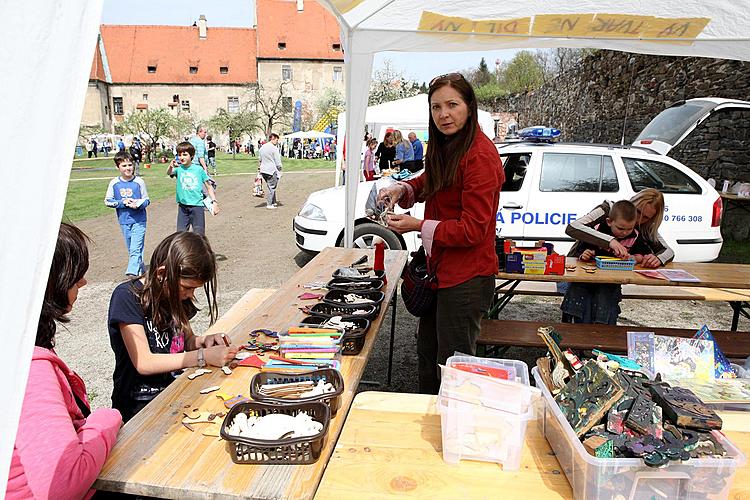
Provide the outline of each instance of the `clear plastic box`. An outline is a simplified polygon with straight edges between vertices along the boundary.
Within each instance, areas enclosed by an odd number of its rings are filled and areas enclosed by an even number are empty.
[[[448,398],[440,394],[437,404],[441,417],[443,460],[448,463],[457,463],[463,459],[502,463],[504,470],[517,470],[520,466],[520,461],[525,438],[526,427],[529,420],[534,419],[534,408],[530,406],[526,413],[520,415]]]
[[[641,458],[596,458],[587,452],[567,421],[541,379],[535,367],[531,372],[537,385],[541,390],[544,403],[543,417],[539,420],[544,434],[553,450],[572,488],[575,499],[695,499],[727,499],[736,470],[745,464],[746,458],[722,433],[714,431],[714,435],[727,451],[727,458],[711,458],[691,459],[685,462],[670,462],[666,467],[657,469],[646,466]]]

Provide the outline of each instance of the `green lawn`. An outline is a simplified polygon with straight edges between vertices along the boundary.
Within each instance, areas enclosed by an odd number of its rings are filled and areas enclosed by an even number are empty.
[[[74,221],[93,218],[107,213],[112,210],[103,204],[104,195],[109,181],[119,173],[110,157],[106,158],[79,160],[73,162],[71,176],[66,199],[63,220]],[[166,176],[167,164],[155,163],[148,169],[141,165],[140,174],[146,183],[150,199],[154,201],[175,196],[174,180]],[[223,175],[256,174],[258,166],[258,158],[245,155],[237,155],[234,160],[230,154],[219,153],[217,157],[218,182]],[[317,159],[311,160],[300,160],[283,158],[284,171],[323,170],[336,168],[334,162]]]

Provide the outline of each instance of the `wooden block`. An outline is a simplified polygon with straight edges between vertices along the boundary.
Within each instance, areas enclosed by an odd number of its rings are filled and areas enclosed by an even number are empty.
[[[716,429],[721,429],[722,421],[720,417],[700,400],[693,392],[685,388],[654,384],[649,388],[654,400],[662,408],[664,417],[678,426],[701,430]]]
[[[614,447],[612,441],[601,436],[591,436],[582,442],[586,450],[593,456],[600,458],[614,458]]]

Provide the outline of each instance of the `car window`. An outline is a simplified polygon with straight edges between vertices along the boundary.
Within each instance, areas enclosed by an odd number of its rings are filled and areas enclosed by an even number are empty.
[[[508,192],[519,191],[523,184],[531,157],[530,153],[519,153],[517,154],[501,155],[501,159],[504,167],[505,180],[501,190]]]
[[[630,158],[622,158],[629,179],[633,190],[638,191],[647,188],[654,188],[664,193],[697,194],[701,194],[702,190],[698,184],[687,175],[670,165],[665,163],[654,160],[650,160]]]
[[[579,154],[575,153],[544,153],[543,157],[540,184],[540,191],[547,192],[617,192],[619,188],[613,162],[610,156],[606,155]]]

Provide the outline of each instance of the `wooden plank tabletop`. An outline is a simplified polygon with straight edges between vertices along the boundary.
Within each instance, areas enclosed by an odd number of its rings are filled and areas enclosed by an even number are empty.
[[[194,433],[181,425],[182,414],[188,407],[210,412],[228,411],[214,394],[199,395],[201,389],[218,384],[224,393],[249,395],[250,380],[258,370],[239,366],[231,376],[225,376],[219,369],[190,381],[186,376],[194,370],[189,369],[120,430],[117,442],[94,487],[101,490],[168,498],[311,498],[317,487],[343,424],[379,329],[407,258],[407,251],[386,251],[385,262],[388,283],[384,289],[385,299],[379,316],[372,324],[362,351],[357,356],[344,356],[341,371],[346,383],[338,414],[332,419],[321,456],[314,465],[241,465],[233,464],[224,442],[215,437],[202,436],[202,430],[212,426],[218,430],[219,424],[196,424]],[[374,250],[330,248],[323,251],[266,300],[249,312],[250,306],[238,307],[231,316],[216,323],[223,329],[211,328],[209,333],[225,330],[235,343],[246,343],[250,331],[257,328],[283,329],[305,317],[298,307],[315,302],[299,300],[297,296],[306,291],[298,285],[314,281],[328,281],[335,269],[348,265],[363,255],[368,255],[371,263],[374,258]]]
[[[497,464],[474,461],[462,461],[457,465],[446,464],[442,458],[441,422],[435,406],[435,396],[373,392],[358,394],[315,497],[318,500],[367,497],[372,498],[408,497],[421,498],[573,498],[572,490],[537,423],[529,421],[520,469],[516,471],[505,471]],[[719,412],[725,422],[725,435],[746,454],[750,454],[750,414],[739,412]],[[750,494],[750,467],[746,466],[737,470],[729,498],[748,498]]]
[[[682,269],[699,278],[701,282],[676,282],[646,277],[633,271],[619,271],[598,269],[593,273],[587,273],[582,266],[594,266],[593,263],[581,262],[574,258],[568,256],[567,263],[576,265],[575,271],[566,271],[564,275],[545,275],[523,274],[501,272],[496,275],[498,279],[530,281],[565,282],[573,282],[599,284],[628,284],[662,286],[750,289],[750,265],[740,264],[710,263],[670,263],[663,267],[667,269]]]

